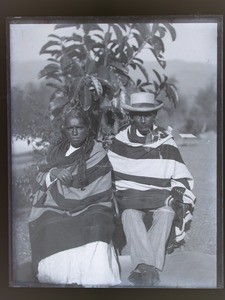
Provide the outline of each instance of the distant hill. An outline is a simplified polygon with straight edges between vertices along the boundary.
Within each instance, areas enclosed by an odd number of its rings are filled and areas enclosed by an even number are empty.
[[[49,62],[45,61],[27,61],[29,62],[16,63],[12,64],[11,69],[11,78],[12,86],[20,86],[22,89],[27,83],[31,82],[35,84],[39,84],[42,80],[38,79],[38,74],[43,67]]]
[[[194,102],[194,97],[200,89],[204,89],[208,84],[213,82],[216,87],[216,66],[204,63],[191,63],[183,61],[176,60],[172,61],[167,61],[167,65],[165,71],[155,62],[145,62],[145,68],[151,73],[152,68],[156,70],[160,73],[165,74],[170,78],[174,79],[180,95],[188,97],[188,102],[192,104],[192,99]],[[39,72],[48,62],[46,61],[30,61],[23,63],[18,63],[13,65],[11,74],[12,80],[12,85],[15,86],[16,85],[21,87],[25,86],[28,82],[32,82],[38,84],[42,81],[37,77]]]
[[[178,90],[178,94],[181,96],[185,96],[189,98],[187,102],[192,103],[199,90],[206,88],[210,83],[214,84],[216,89],[216,66],[204,63],[191,63],[183,61],[175,60],[173,61],[167,61],[167,65],[165,71],[156,64],[158,63],[146,63],[145,66],[147,70],[151,70],[152,67],[160,73],[167,75],[170,79],[175,80],[175,84]]]

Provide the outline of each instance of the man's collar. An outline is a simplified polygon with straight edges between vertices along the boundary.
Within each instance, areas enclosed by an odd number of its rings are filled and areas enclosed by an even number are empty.
[[[146,137],[140,133],[138,129],[136,129],[136,135],[140,137]],[[153,123],[153,127],[152,131],[150,129],[150,133],[157,128],[158,127],[154,124]]]

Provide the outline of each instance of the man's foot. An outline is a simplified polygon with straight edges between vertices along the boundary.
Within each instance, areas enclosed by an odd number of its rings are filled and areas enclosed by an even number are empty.
[[[128,276],[128,280],[134,285],[137,286],[141,286],[142,284],[142,280],[141,273],[139,272],[132,271],[129,277]]]
[[[144,264],[139,264],[138,267],[139,272],[140,270],[141,278],[141,286],[154,286],[158,284],[159,282],[160,281],[158,272],[155,267],[150,265]]]
[[[142,263],[143,264],[139,264],[137,268],[135,270],[137,271],[132,271],[129,277],[128,276],[128,280],[136,286],[146,286],[144,287],[150,286],[154,286],[158,284],[159,282],[160,281],[158,272],[154,266],[149,265]]]

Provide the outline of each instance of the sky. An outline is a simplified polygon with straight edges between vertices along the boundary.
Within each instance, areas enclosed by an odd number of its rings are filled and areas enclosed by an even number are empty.
[[[164,56],[166,60],[172,60],[176,59],[191,62],[203,62],[216,64],[217,56],[217,23],[175,23],[173,25],[176,30],[177,36],[175,42],[172,42],[170,35],[167,35],[164,41],[165,47],[165,51]],[[68,35],[75,30],[71,28],[54,31],[54,24],[10,24],[10,53],[12,63],[32,61],[33,60],[45,60],[50,56],[44,55],[39,55],[39,52],[42,46],[49,40],[48,35],[52,33],[58,34],[66,32]],[[144,60],[150,60],[149,53],[147,57],[147,53],[143,53]]]

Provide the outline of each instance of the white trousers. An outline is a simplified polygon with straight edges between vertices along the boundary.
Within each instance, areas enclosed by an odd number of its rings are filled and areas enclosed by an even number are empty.
[[[173,220],[175,214],[172,208],[167,206],[165,206],[154,211],[153,216],[153,221],[152,225],[147,232],[145,225],[143,221],[143,217],[145,213],[139,210],[131,209],[127,209],[123,211],[122,215],[122,219],[123,227],[126,237],[128,249],[130,253],[131,259],[132,268],[135,269],[139,263],[143,263],[155,266],[157,269],[162,270],[164,265],[165,257],[165,248],[168,237],[170,233]]]

